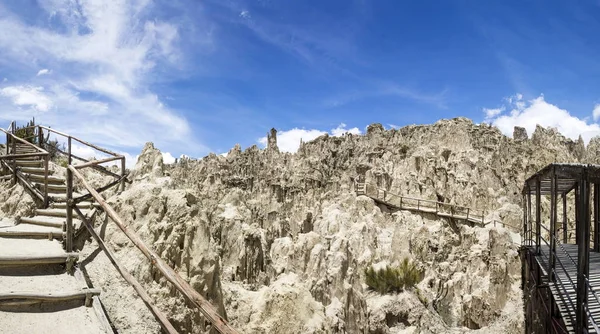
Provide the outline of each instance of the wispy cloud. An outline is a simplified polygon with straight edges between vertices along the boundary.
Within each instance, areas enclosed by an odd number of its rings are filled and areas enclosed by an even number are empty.
[[[343,94],[338,95],[328,98],[323,101],[323,106],[327,108],[335,108],[344,106],[354,102],[369,98],[384,97],[395,97],[407,99],[421,103],[435,106],[440,109],[447,109],[447,100],[448,89],[443,89],[442,91],[435,93],[427,93],[392,83],[374,83],[357,90]]]
[[[180,56],[178,26],[173,23],[158,20],[149,14],[149,8],[156,5],[144,0],[109,2],[98,0],[76,2],[65,0],[41,2],[41,8],[34,8],[53,21],[51,25],[33,25],[3,7],[0,16],[0,47],[3,61],[19,64],[19,68],[30,68],[36,71],[43,66],[33,78],[21,73],[14,73],[19,80],[0,87],[0,99],[4,99],[0,112],[0,119],[15,118],[20,120],[35,116],[44,116],[40,120],[100,143],[120,147],[140,148],[147,140],[156,141],[158,146],[167,146],[185,142],[192,146],[201,147],[195,141],[186,118],[165,104],[152,89],[153,76],[156,70],[175,66]],[[44,66],[52,65],[53,71]]]

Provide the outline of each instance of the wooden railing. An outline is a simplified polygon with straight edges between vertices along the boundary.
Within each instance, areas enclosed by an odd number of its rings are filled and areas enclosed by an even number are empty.
[[[124,156],[111,151],[70,135],[45,126],[37,125],[38,131],[40,138],[43,138],[44,132],[48,133],[52,133],[57,136],[64,137],[67,143],[66,147],[67,151],[64,151],[57,147],[52,148],[58,152],[66,156],[68,160],[68,165],[72,165],[74,159],[84,162],[79,166],[90,167],[104,174],[117,178],[118,182],[111,183],[98,191],[101,192],[111,187],[117,183],[121,183],[121,190],[124,190],[125,182],[129,182],[126,177],[126,164]],[[73,141],[79,142],[81,144],[108,155],[111,157],[98,160],[89,160],[85,158],[72,154],[72,145]],[[101,166],[101,164],[114,161],[120,160],[120,175],[112,172],[105,167]],[[40,142],[44,142],[42,139]]]
[[[13,182],[20,181],[22,185],[28,189],[33,194],[43,203],[43,208],[47,207],[49,202],[48,197],[48,167],[50,155],[47,151],[15,135],[16,126],[15,122],[12,122],[7,130],[0,128],[0,131],[6,134],[6,150],[5,155],[0,156],[0,164],[9,170],[13,176]],[[27,158],[29,157],[40,157],[43,161],[44,172],[43,179],[43,190],[36,188],[33,184],[33,182],[22,173],[17,166],[16,160],[20,158]],[[17,143],[28,146],[38,151],[34,153],[16,153],[17,149]]]
[[[417,211],[435,214],[439,216],[464,220],[477,224],[486,225],[484,211],[478,211],[467,207],[446,203],[435,201],[398,195],[379,188],[373,185],[364,184],[357,184],[357,192],[368,196],[389,206],[393,206],[402,210]]]
[[[81,202],[92,199],[96,201],[101,209],[107,214],[135,245],[168,280],[179,291],[194,305],[195,305],[218,332],[229,334],[237,333],[218,313],[214,307],[200,294],[196,291],[173,269],[142,241],[136,233],[128,229],[124,222],[106,202],[100,193],[120,183],[122,191],[126,182],[132,183],[125,176],[125,157],[72,136],[45,126],[36,125],[20,129],[27,129],[34,128],[34,135],[41,146],[48,145],[43,133],[51,133],[66,138],[67,142],[66,152],[58,147],[53,147],[57,152],[66,156],[68,160],[66,186],[67,184],[66,204],[67,208],[66,219],[65,247],[68,253],[72,252],[74,247],[73,242],[74,231],[73,220],[75,212],[91,235],[98,243],[101,248],[121,275],[136,291],[167,333],[178,333],[164,314],[154,305],[148,294],[137,280],[120,265],[116,258],[95,230],[92,221],[76,205]],[[47,185],[49,152],[14,135],[16,127],[14,121],[10,126],[10,131],[0,129],[7,134],[7,155],[0,157],[2,162],[18,176],[18,170],[15,164],[12,168],[4,161],[21,157],[40,156],[44,157],[45,165],[45,186],[44,205],[48,205]],[[105,174],[113,176],[117,180],[94,190],[79,171],[85,168],[92,168]],[[72,154],[72,144],[73,140],[106,154],[111,157],[91,161]],[[9,142],[13,144],[13,154],[16,147],[16,141],[34,147],[40,153],[14,154],[9,155]],[[74,189],[74,177],[81,183],[88,193],[76,198],[73,197]],[[121,162],[121,175],[112,172],[102,165],[117,160]],[[77,165],[73,165],[73,158],[84,162]]]
[[[237,333],[205,298],[192,288],[174,269],[167,265],[165,261],[160,258],[158,254],[148,247],[138,235],[127,227],[111,206],[107,204],[97,191],[90,186],[79,171],[82,168],[88,167],[93,163],[101,163],[101,160],[82,165],[69,165],[67,171],[67,224],[72,226],[73,211],[75,211],[91,234],[96,240],[125,280],[133,286],[160,323],[164,330],[169,333],[177,333],[164,314],[154,306],[147,294],[141,286],[117,261],[115,257],[99,236],[85,215],[76,207],[72,196],[73,178],[77,178],[92,198],[96,201],[106,214],[133,243],[142,253],[164,276],[180,292],[199,310],[218,332],[229,334]]]

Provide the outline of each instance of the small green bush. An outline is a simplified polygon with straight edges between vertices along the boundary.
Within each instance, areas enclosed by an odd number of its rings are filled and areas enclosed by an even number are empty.
[[[372,266],[364,270],[366,279],[366,283],[369,288],[382,294],[398,292],[412,288],[422,280],[422,274],[418,269],[414,263],[405,258],[397,269],[387,266],[383,269],[375,270]]]

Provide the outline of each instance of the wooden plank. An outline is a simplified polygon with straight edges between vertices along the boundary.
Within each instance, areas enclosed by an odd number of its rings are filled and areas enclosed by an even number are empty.
[[[65,301],[79,299],[84,299],[89,296],[94,295],[100,295],[100,289],[82,289],[80,290],[66,291],[42,293],[38,292],[22,291],[12,291],[1,293],[0,291],[0,304],[3,304],[2,301],[11,300],[9,301],[20,300],[34,300],[39,302],[46,301]]]
[[[57,256],[4,256],[0,255],[0,265],[23,265],[46,264],[57,264],[66,263],[69,258],[78,258],[80,254],[76,253],[65,253],[65,255]]]
[[[109,162],[122,159],[124,157],[122,156],[115,156],[117,157],[112,157],[99,160],[92,160],[88,162],[81,164],[75,166],[76,169],[80,169],[94,165],[99,165],[103,163]]]
[[[166,278],[169,281],[191,302],[196,306],[217,331],[223,334],[237,333],[216,310],[211,303],[210,303],[195,290],[176,272],[161,259],[153,250],[149,249],[138,235],[131,231],[127,227],[111,206],[107,205],[104,199],[90,186],[79,172],[72,166],[72,165],[67,168],[72,171],[74,176],[78,178],[82,184],[102,207],[107,214],[136,246]]]

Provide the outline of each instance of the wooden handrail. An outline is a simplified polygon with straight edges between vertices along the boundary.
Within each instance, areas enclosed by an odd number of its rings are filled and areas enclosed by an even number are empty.
[[[154,251],[147,247],[141,238],[134,232],[129,229],[117,214],[112,207],[108,205],[105,201],[87,182],[75,167],[69,164],[67,171],[67,176],[68,182],[73,182],[73,176],[75,176],[103,209],[106,213],[134,244],[166,278],[170,282],[193,304],[197,307],[200,311],[212,324],[215,329],[223,334],[230,334],[237,333],[218,313],[214,307],[195,290],[176,272],[161,259]],[[67,217],[73,211],[72,192],[67,197]]]
[[[118,156],[112,157],[104,159],[98,160],[92,160],[82,164],[77,165],[73,166],[77,169],[80,169],[94,165],[98,165],[104,163],[122,159],[124,157],[120,155]]]
[[[106,149],[100,147],[73,136],[67,134],[42,125],[37,125],[41,128],[51,132],[55,133],[64,137],[71,138],[85,145],[93,148],[99,151],[110,155],[117,156],[122,156],[118,154]]]
[[[4,132],[7,136],[7,144],[6,155],[0,156],[0,160],[8,167],[8,163],[4,160],[11,160],[16,161],[17,158],[33,157],[38,156],[43,157],[44,165],[43,163],[44,171],[44,181],[43,206],[47,207],[49,202],[48,199],[48,176],[49,152],[17,136],[13,133],[16,128],[14,120],[11,124],[11,130],[10,132],[1,128],[0,131]],[[35,149],[39,153],[33,153],[15,154],[16,148],[16,142],[20,142]],[[15,176],[15,181],[18,179],[32,191],[32,184],[31,184],[23,178],[18,178],[16,165],[12,171]],[[9,155],[9,147],[8,142],[10,137],[12,140],[13,154]],[[33,191],[35,195],[39,192]]]
[[[368,185],[363,182],[364,193],[368,196],[383,202],[396,206],[401,209],[414,210],[420,211],[435,210],[436,214],[448,215],[454,218],[465,219],[471,222],[480,223],[485,226],[494,222],[485,223],[485,213],[478,214],[473,212],[471,208],[458,205],[425,199],[404,196],[388,192],[375,186],[375,196],[371,195],[374,193],[368,191]],[[391,200],[394,198],[399,198],[399,205],[394,204]],[[387,198],[380,197],[379,194],[381,190]],[[417,202],[411,205],[416,205],[416,207],[411,207],[410,201]],[[466,213],[466,216],[461,214],[459,213]],[[448,208],[451,212],[447,213]]]
[[[2,128],[0,128],[0,130],[18,141],[31,147],[34,148],[42,153],[49,154],[47,151],[42,148],[35,145],[7,131]]]
[[[97,233],[89,219],[85,216],[77,206],[73,206],[73,208],[78,215],[88,231],[96,241],[101,249],[103,250],[113,265],[121,275],[136,291],[140,297],[153,314],[159,321],[163,329],[170,334],[177,334],[177,331],[166,317],[152,302],[150,297],[139,282],[119,264],[114,254],[107,246],[102,238]]]
[[[68,151],[66,154],[68,158],[68,164],[72,166],[72,157],[85,161],[84,165],[78,168],[91,167],[103,172],[110,174],[116,177],[120,177],[122,181],[121,184],[121,191],[125,190],[125,184],[127,180],[125,176],[126,172],[126,162],[124,156],[90,143],[81,139],[45,126],[37,125],[38,129],[38,133],[42,138],[42,129],[59,135],[67,138],[68,146]],[[114,158],[103,159],[94,161],[89,161],[76,157],[72,153],[72,139],[82,144],[109,155],[112,155]],[[108,171],[99,164],[121,159],[121,174],[120,176]],[[66,153],[59,149],[58,149],[56,150],[64,154]]]

